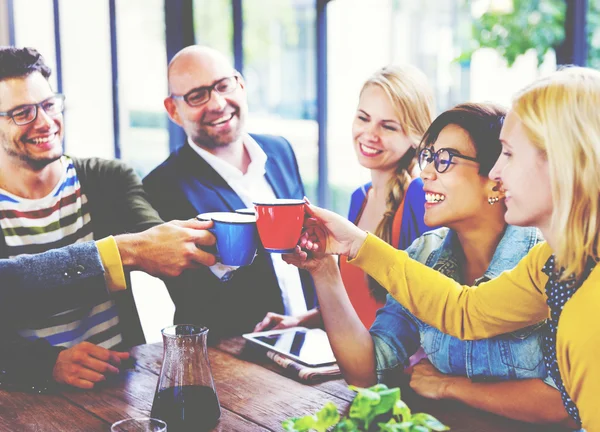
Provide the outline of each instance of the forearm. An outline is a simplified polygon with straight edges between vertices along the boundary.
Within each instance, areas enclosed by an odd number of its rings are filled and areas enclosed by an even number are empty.
[[[543,293],[537,288],[546,285],[541,279],[548,277],[538,270],[550,252],[549,247],[541,248],[537,245],[513,270],[505,272],[493,280],[483,283],[476,287],[462,286],[441,273],[409,258],[405,252],[397,250],[373,235],[369,235],[356,256],[350,263],[359,267],[376,279],[399,302],[418,318],[447,334],[463,339],[483,339],[514,330],[539,322],[547,318],[548,310]]]
[[[320,309],[318,306],[297,317],[299,320],[299,325],[304,327],[311,328],[323,328],[324,325]]]
[[[452,377],[445,391],[447,398],[457,400],[473,407],[516,420],[544,424],[561,424],[573,428],[577,427],[566,412],[559,392],[539,379],[516,380],[488,383],[473,382],[465,377]]]
[[[369,333],[360,320],[349,299],[341,278],[336,262],[333,258],[327,258],[327,264],[317,272],[312,273],[319,301],[322,319],[339,366],[347,382],[351,384],[363,387],[374,385],[377,381],[374,349],[373,342]]]

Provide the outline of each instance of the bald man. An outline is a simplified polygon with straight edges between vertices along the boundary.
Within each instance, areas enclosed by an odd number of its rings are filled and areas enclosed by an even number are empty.
[[[154,207],[164,220],[190,218],[200,213],[218,211],[229,211],[252,206],[253,201],[277,198],[303,198],[304,192],[295,156],[289,142],[281,137],[250,134],[245,131],[248,111],[246,87],[244,79],[221,53],[207,47],[191,46],[180,51],[170,62],[168,70],[169,94],[163,102],[170,119],[186,131],[187,141],[144,179],[144,186]],[[213,267],[189,271],[186,276],[197,283],[197,289],[169,289],[176,308],[175,323],[191,322],[206,325],[214,336],[230,336],[252,331],[255,324],[271,311],[293,315],[300,315],[315,306],[316,297],[310,276],[283,262],[279,254],[268,254],[262,249],[251,266],[238,268],[228,280]]]

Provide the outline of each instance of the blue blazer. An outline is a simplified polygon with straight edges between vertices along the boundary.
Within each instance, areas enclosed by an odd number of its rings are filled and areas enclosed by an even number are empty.
[[[258,254],[252,265],[238,269],[229,281],[221,281],[207,268],[185,272],[180,279],[185,282],[171,284],[169,291],[176,307],[175,323],[193,323],[208,326],[213,335],[224,336],[237,335],[251,330],[270,311],[284,313],[282,297],[270,257],[263,249]],[[218,211],[233,211],[247,206],[220,175],[186,143],[170,155],[168,159],[149,174],[142,182],[153,206],[164,220],[193,218],[200,213]],[[268,157],[265,168],[267,180],[278,198],[303,198],[304,192],[296,159],[290,144],[284,138],[264,135],[251,135]],[[312,280],[307,272],[300,271],[307,308],[310,309],[316,305],[316,297]]]

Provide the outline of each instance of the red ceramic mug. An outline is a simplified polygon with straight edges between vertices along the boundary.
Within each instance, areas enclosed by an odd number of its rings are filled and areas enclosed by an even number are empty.
[[[256,212],[258,233],[265,250],[272,253],[289,253],[293,252],[301,235],[304,221],[305,208],[305,204],[303,200],[295,199],[276,199],[267,201],[254,202]]]

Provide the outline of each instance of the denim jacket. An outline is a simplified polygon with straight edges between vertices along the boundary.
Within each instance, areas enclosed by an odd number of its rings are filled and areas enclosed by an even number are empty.
[[[429,360],[442,373],[465,376],[477,381],[540,378],[550,385],[555,386],[544,365],[542,347],[545,322],[488,339],[473,341],[463,341],[443,333],[419,320],[388,294],[386,305],[377,312],[376,319],[370,330],[375,346],[378,376],[380,380],[385,378],[386,373],[399,366],[406,366],[410,357],[422,346]],[[447,228],[441,228],[422,235],[406,250],[410,257],[463,284],[462,267],[464,256],[455,232]],[[513,268],[535,244],[543,240],[538,230],[534,228],[515,227],[508,225],[504,234],[483,277],[474,282],[477,284],[496,277],[502,272]]]

